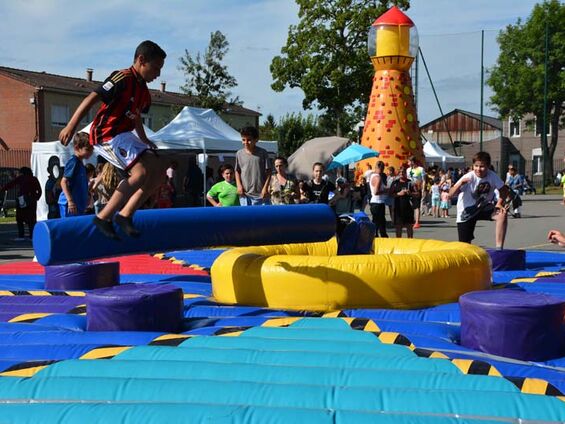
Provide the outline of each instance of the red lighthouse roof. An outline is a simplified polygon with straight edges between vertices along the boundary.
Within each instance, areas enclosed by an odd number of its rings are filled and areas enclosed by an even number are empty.
[[[380,25],[384,24],[392,25],[415,26],[412,20],[400,10],[397,6],[393,6],[393,7],[376,19],[372,25]]]

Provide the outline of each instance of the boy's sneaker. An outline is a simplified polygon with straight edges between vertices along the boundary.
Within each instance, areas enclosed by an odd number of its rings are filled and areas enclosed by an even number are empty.
[[[125,217],[117,213],[114,217],[114,221],[121,229],[124,233],[130,237],[136,238],[140,236],[141,232],[134,227],[131,217]]]
[[[99,218],[95,216],[92,222],[101,233],[105,236],[111,239],[119,241],[120,239],[115,230],[111,221],[107,221]]]

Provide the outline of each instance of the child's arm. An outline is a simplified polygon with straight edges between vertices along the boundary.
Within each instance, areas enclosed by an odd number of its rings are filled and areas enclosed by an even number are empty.
[[[240,174],[238,170],[236,168],[235,175],[236,182],[237,188],[237,193],[241,196],[245,195],[245,193],[244,189],[242,185]]]
[[[72,138],[78,124],[90,109],[101,97],[95,92],[91,92],[81,103],[75,111],[71,119],[65,127],[61,131],[59,135],[59,139],[64,146],[68,145]]]
[[[68,180],[65,176],[61,180],[61,187],[64,193],[67,200],[68,211],[70,215],[76,215],[77,213],[77,207],[73,200],[72,196],[68,182]]]
[[[458,194],[461,189],[461,187],[469,182],[470,182],[470,178],[466,178],[462,177],[450,188],[449,193],[449,197],[451,198],[456,195]]]
[[[271,179],[271,173],[268,173],[268,174],[262,189],[261,196],[263,198],[268,198],[269,196],[269,187]]]
[[[135,124],[135,129],[137,134],[141,141],[148,145],[151,149],[157,149],[157,147],[153,142],[149,140],[145,132],[142,120],[140,116],[137,116]]]

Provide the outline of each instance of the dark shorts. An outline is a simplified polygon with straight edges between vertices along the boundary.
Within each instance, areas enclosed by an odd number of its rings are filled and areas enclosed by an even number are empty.
[[[480,213],[475,217],[465,222],[457,223],[458,235],[459,241],[462,242],[471,243],[474,238],[474,232],[476,225],[477,221],[482,220],[487,221],[491,221],[495,209],[489,209]]]

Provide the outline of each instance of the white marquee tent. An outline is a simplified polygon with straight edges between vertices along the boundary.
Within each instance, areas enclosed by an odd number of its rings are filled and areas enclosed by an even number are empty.
[[[427,164],[432,165],[440,165],[445,168],[446,164],[464,164],[465,160],[464,156],[456,156],[449,153],[444,150],[435,142],[428,141],[423,145],[423,150],[425,158]]]
[[[240,133],[224,122],[212,109],[206,109],[190,107],[184,107],[178,115],[168,124],[155,133],[151,138],[157,145],[161,149],[187,150],[205,154],[214,153],[233,154],[242,147]],[[277,143],[270,141],[261,141],[257,144],[272,154],[277,154]]]

